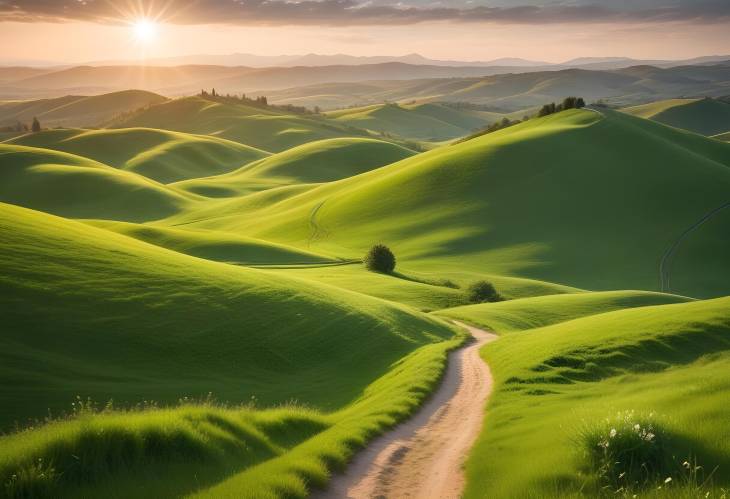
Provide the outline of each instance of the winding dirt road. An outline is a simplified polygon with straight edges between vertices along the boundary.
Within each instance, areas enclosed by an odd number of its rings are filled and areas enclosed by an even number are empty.
[[[492,390],[492,377],[488,367],[479,356],[479,347],[495,339],[496,335],[456,322],[472,334],[475,340],[450,354],[447,370],[440,386],[434,394],[414,416],[391,431],[377,438],[350,463],[345,474],[334,476],[328,489],[313,496],[320,499],[365,498],[379,498],[454,499],[459,497],[464,487],[463,463],[482,426],[485,403]]]

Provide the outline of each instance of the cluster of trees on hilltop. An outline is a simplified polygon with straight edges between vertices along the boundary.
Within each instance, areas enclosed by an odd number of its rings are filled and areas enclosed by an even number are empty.
[[[7,126],[0,128],[0,132],[8,132],[27,133],[29,130],[33,132],[40,132],[42,128],[40,122],[35,116],[29,129],[28,125],[18,121],[15,125]]]
[[[209,92],[205,90],[201,90],[199,96],[219,102],[234,104],[244,104],[256,107],[271,108],[296,114],[319,114],[320,110],[316,105],[313,111],[305,107],[288,104],[284,105],[275,105],[269,104],[266,96],[258,96],[254,98],[249,97],[245,94],[228,94],[223,95],[216,92],[215,87]]]
[[[484,135],[513,126],[529,119],[526,115],[522,120],[510,120],[509,118],[505,117],[500,121],[495,122],[487,127],[477,131],[474,133],[468,136],[458,140],[456,143],[464,142],[480,136]]]
[[[537,116],[541,117],[545,116],[569,109],[579,109],[585,107],[585,102],[583,98],[570,96],[565,98],[562,103],[556,105],[555,103],[545,104],[539,111]]]

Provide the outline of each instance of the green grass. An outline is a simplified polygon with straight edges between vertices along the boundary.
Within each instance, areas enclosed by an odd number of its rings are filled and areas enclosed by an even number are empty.
[[[95,161],[75,155],[38,148],[0,144],[0,201],[44,211],[65,217],[80,218],[98,218],[128,221],[144,221],[162,218],[190,207],[196,200],[196,196],[163,185],[135,173],[116,169]]]
[[[91,96],[79,96],[69,95],[57,98],[16,101],[0,101],[0,126],[7,125],[13,126],[19,121],[29,126],[32,122],[33,117],[38,117],[43,127],[53,127],[62,126],[69,127],[98,126],[126,112],[131,112],[144,107],[165,102],[166,98],[155,93],[139,90],[126,90],[106,94]]]
[[[483,326],[499,334],[510,333],[545,326],[578,318],[617,310],[654,305],[685,302],[688,298],[667,294],[639,291],[610,291],[599,292],[552,295],[535,297],[492,303],[469,305],[442,310],[436,314]]]
[[[121,222],[97,220],[87,220],[86,223],[165,248],[189,255],[210,260],[243,265],[285,265],[339,263],[337,259],[299,249],[261,240],[212,231],[177,228],[167,228]]]
[[[229,231],[348,258],[359,258],[374,242],[386,243],[411,270],[435,273],[470,272],[532,279],[594,290],[629,289],[660,290],[659,260],[683,231],[725,201],[730,187],[730,145],[617,112],[603,111],[604,115],[586,110],[565,112],[537,119],[457,145],[442,147],[360,175],[302,191],[276,203],[245,211],[207,209],[180,214],[163,223],[185,223],[208,229]],[[707,262],[689,255],[686,267],[675,267],[673,279],[684,284],[671,288],[671,292],[696,297],[718,296],[729,292],[729,262]],[[707,225],[707,231],[693,233],[694,244],[704,248],[724,233],[721,225]]]
[[[726,132],[730,129],[730,103],[710,98],[703,99],[679,99],[640,106],[637,113],[637,108],[629,108],[623,111],[640,116],[671,126],[691,131],[708,136],[712,136]]]
[[[713,136],[714,139],[726,142],[730,142],[730,132],[724,132],[726,133],[721,133]]]
[[[730,427],[726,424],[729,383],[727,373],[730,368],[730,297],[713,300],[619,310],[509,334],[483,349],[483,356],[492,369],[496,385],[488,406],[484,428],[466,463],[467,481],[466,497],[600,497],[600,480],[590,467],[581,438],[585,428],[591,428],[627,409],[643,414],[652,412],[668,436],[669,453],[680,462],[692,458],[709,472],[717,467],[712,479],[715,487],[727,487],[730,482]]]
[[[674,107],[692,103],[697,101],[699,99],[669,99],[660,101],[623,108],[622,111],[635,116],[650,119],[662,112]]]
[[[501,115],[486,112],[465,109],[459,110],[440,104],[429,103],[409,105],[387,104],[370,106],[359,108],[332,111],[325,114],[339,122],[377,132],[384,132],[403,137],[421,140],[439,141],[456,138],[471,133],[474,129],[481,128],[500,119]]]
[[[146,109],[110,123],[110,127],[119,128],[139,127],[156,128],[199,134],[204,134],[231,140],[270,152],[279,152],[314,140],[361,135],[366,136],[365,132],[319,117],[289,114],[270,108],[260,108],[242,104],[228,104],[216,102],[200,97],[187,97],[166,102]]]
[[[412,156],[414,152],[401,146],[379,140],[360,138],[339,138],[311,142],[251,163],[233,172],[223,175],[180,182],[175,186],[194,193],[216,197],[232,197],[272,187],[295,184],[328,182],[353,176],[400,160]]]
[[[57,129],[28,134],[9,141],[9,143],[62,151],[85,157],[121,169],[137,173],[163,183],[168,183],[200,177],[221,174],[238,168],[245,164],[269,155],[263,151],[231,141],[219,138],[144,128],[104,130]]]
[[[389,370],[391,364],[420,346],[450,338],[452,329],[409,308],[329,286],[272,273],[193,258],[101,229],[9,205],[2,205],[0,249],[3,260],[0,298],[5,311],[0,364],[0,423],[6,427],[11,423],[62,411],[77,394],[102,401],[112,398],[123,405],[146,399],[167,403],[186,395],[196,397],[211,391],[222,401],[242,402],[255,395],[265,406],[294,399],[324,409],[335,409],[351,401],[369,383]]]

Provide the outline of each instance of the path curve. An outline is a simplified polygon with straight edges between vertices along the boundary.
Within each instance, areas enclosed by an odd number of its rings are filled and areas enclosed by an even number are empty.
[[[470,332],[474,339],[467,345],[450,353],[446,372],[439,387],[413,417],[375,440],[355,457],[344,474],[333,477],[327,489],[312,496],[321,499],[401,498],[454,499],[460,497],[464,484],[463,463],[482,426],[485,404],[491,392],[493,383],[490,371],[479,355],[480,347],[498,337],[493,334],[462,323],[454,322]]]
[[[670,274],[671,260],[674,254],[680,245],[689,235],[700,227],[714,216],[725,209],[730,207],[730,201],[710,211],[704,215],[694,223],[683,231],[680,235],[670,246],[661,257],[659,267],[660,291],[665,292],[670,292]]]

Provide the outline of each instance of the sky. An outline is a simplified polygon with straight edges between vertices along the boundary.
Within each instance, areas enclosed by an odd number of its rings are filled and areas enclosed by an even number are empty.
[[[508,56],[558,63],[576,57],[625,56],[640,59],[682,59],[705,55],[730,54],[730,0],[275,0],[0,0],[0,63],[73,63],[114,60],[130,60],[198,54],[226,54],[238,52],[266,55],[317,53],[324,54],[345,53],[355,55],[401,55],[415,52],[430,58],[464,60],[489,60]]]

